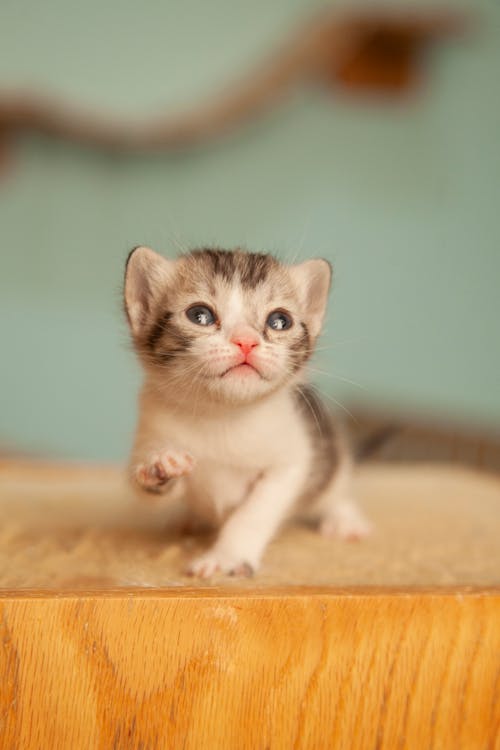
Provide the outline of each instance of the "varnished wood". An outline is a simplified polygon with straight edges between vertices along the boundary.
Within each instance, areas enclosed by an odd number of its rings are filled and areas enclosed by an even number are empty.
[[[133,589],[93,593],[4,592],[0,600],[0,735],[2,748],[138,749],[161,748],[250,748],[347,748],[466,750],[500,747],[500,589],[465,589],[342,589],[281,587],[249,590],[226,588],[149,591]]]
[[[8,461],[0,464],[0,750],[214,749],[313,748],[451,750],[500,749],[500,597],[498,561],[499,482],[494,477],[450,467],[366,467],[360,474],[360,495],[377,527],[375,538],[356,548],[321,540],[310,528],[283,530],[256,578],[199,587],[179,573],[184,551],[179,536],[161,529],[155,516],[146,525],[139,512],[128,509],[121,471],[114,467],[66,467]],[[383,583],[375,587],[344,585],[355,581]],[[316,584],[307,586],[285,585],[293,580]],[[165,575],[174,585],[158,588]],[[323,584],[341,580],[341,588]],[[411,581],[434,585],[410,586]],[[436,586],[441,581],[459,585]]]

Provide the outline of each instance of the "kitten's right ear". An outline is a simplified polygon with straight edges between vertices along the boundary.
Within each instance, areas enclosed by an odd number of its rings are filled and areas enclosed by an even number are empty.
[[[153,305],[165,289],[165,287],[172,278],[175,262],[167,259],[145,246],[138,246],[131,251],[126,262],[124,290],[124,301],[126,314],[133,334],[138,335],[147,321]]]

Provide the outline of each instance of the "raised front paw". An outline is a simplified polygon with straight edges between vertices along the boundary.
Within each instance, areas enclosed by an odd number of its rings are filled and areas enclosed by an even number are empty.
[[[208,551],[199,557],[193,560],[188,567],[186,574],[204,579],[208,579],[218,572],[223,573],[227,575],[241,577],[249,577],[253,575],[255,571],[256,565],[245,560],[240,556],[229,553],[224,553],[214,548]]]
[[[184,451],[169,449],[160,453],[152,454],[147,461],[138,464],[135,468],[134,475],[136,480],[140,487],[149,492],[161,492],[170,480],[184,476],[190,473],[194,466],[194,459],[190,454]]]

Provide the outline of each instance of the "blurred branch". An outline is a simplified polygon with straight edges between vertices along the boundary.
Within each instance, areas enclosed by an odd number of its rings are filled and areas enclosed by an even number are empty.
[[[215,138],[258,116],[281,100],[292,88],[305,82],[319,82],[330,88],[340,86],[396,94],[415,84],[423,50],[431,41],[462,32],[466,25],[463,16],[450,11],[434,12],[406,12],[365,10],[344,15],[328,13],[315,18],[282,44],[280,49],[233,86],[181,115],[162,117],[143,123],[124,123],[74,109],[68,105],[37,95],[0,95],[0,137],[8,142],[22,133],[39,133],[53,138],[114,152],[143,152],[186,147]]]

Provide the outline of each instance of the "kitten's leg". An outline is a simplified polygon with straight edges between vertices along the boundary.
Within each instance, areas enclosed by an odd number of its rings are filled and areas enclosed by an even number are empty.
[[[130,473],[133,480],[142,490],[151,493],[163,493],[172,486],[171,480],[187,475],[193,470],[194,460],[190,454],[184,451],[169,448],[161,451],[150,451],[140,459],[133,460],[130,467]]]
[[[144,387],[139,402],[139,416],[133,448],[129,463],[129,476],[136,488],[148,493],[163,494],[170,491],[175,482],[169,481],[187,475],[192,471],[194,464],[194,458],[184,450],[175,448],[171,441],[171,419],[168,413],[155,401],[154,395]]]
[[[248,496],[241,505],[237,507],[222,527],[217,540],[213,547],[192,562],[188,569],[189,574],[207,578],[217,571],[235,575],[250,575],[257,569],[266,546],[293,507],[304,478],[304,471],[302,467],[289,467],[285,469],[273,470],[259,479]]]
[[[328,537],[336,537],[349,541],[356,541],[364,538],[371,533],[371,525],[358,506],[352,495],[352,481],[353,467],[351,459],[345,456],[330,483],[319,499],[317,506],[320,517],[319,529],[321,534]]]

